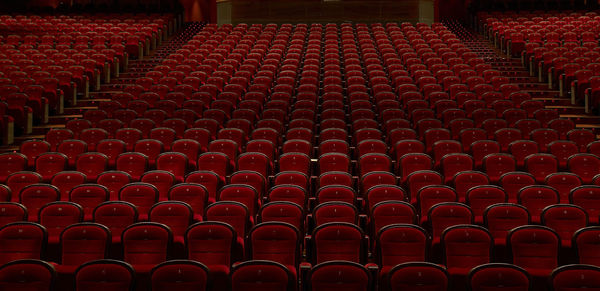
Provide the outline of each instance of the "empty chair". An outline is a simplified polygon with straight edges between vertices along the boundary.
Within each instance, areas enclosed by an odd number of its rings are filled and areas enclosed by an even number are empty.
[[[525,206],[530,214],[532,222],[536,223],[540,223],[540,217],[542,212],[545,207],[554,204],[560,203],[560,199],[557,191],[549,186],[541,185],[534,185],[530,186],[526,186],[519,191],[518,198],[519,204]]]
[[[45,248],[47,240],[47,233],[45,228],[39,224],[31,222],[16,222],[14,223],[10,223],[0,228],[0,263],[5,264],[12,261],[23,259],[42,259],[43,251]]]
[[[445,268],[445,267],[435,264],[427,262],[407,262],[396,266],[390,270],[387,280],[389,280],[387,284],[392,291],[411,290],[449,290],[449,276]]]
[[[155,265],[166,261],[168,252],[170,248],[171,236],[170,228],[162,224],[153,222],[140,222],[131,225],[124,230],[122,234],[123,254],[123,260],[131,264],[136,272],[136,273],[143,277],[137,277],[141,280],[146,279],[143,276],[148,274]]]
[[[264,222],[254,226],[250,231],[248,235],[248,246],[249,259],[254,260],[270,260],[282,264],[293,274],[297,274],[297,270],[301,253],[300,248],[300,235],[297,228],[285,222]]]
[[[386,278],[390,270],[397,265],[408,262],[426,261],[428,251],[429,241],[427,232],[422,228],[416,225],[408,224],[390,224],[380,229],[377,233],[376,249],[377,261],[381,267],[379,274],[380,279]],[[382,285],[387,282],[381,282]]]
[[[550,275],[550,283],[552,290],[561,291],[581,289],[594,289],[600,287],[600,281],[598,276],[600,273],[600,267],[596,266],[576,264],[571,265],[567,265],[556,268]]]
[[[348,172],[350,165],[350,160],[348,156],[344,154],[338,153],[330,153],[319,156],[319,163],[320,174],[327,172],[334,171]]]
[[[351,174],[346,172],[332,171],[320,174],[317,181],[318,183],[318,187],[322,187],[330,185],[341,185],[349,187],[353,187],[354,182],[353,178]]]
[[[310,165],[311,163],[310,158],[308,155],[301,153],[286,153],[279,156],[279,172],[290,171],[295,171],[303,173],[310,176]]]
[[[135,273],[133,267],[127,263],[122,261],[103,259],[105,260],[96,260],[82,264],[75,272],[75,291],[81,291],[85,290],[96,291],[105,290],[108,288],[115,291],[131,291],[133,288],[135,280]]]
[[[58,200],[60,195],[58,188],[54,186],[46,184],[33,184],[23,188],[20,193],[19,198],[19,202],[27,208],[29,213],[28,217],[29,221],[38,221],[38,215],[39,211],[42,207],[48,203],[53,202]]]
[[[512,256],[512,263],[525,269],[533,278],[533,284],[544,284],[545,280],[550,276],[552,270],[558,266],[558,252],[560,248],[560,238],[553,230],[545,226],[529,225],[524,225],[515,228],[510,231],[507,237],[507,242],[510,247]]]
[[[584,209],[576,205],[564,204],[556,204],[545,207],[541,215],[541,220],[542,224],[551,228],[558,234],[561,239],[561,246],[564,248],[571,248],[571,244],[574,233],[578,230],[587,226],[588,222],[587,214]]]
[[[240,155],[237,160],[237,168],[239,171],[248,170],[255,171],[266,177],[270,174],[271,166],[271,162],[268,157],[264,154],[260,153],[255,153],[247,152]]]
[[[319,226],[326,223],[333,222],[345,222],[355,224],[357,224],[358,220],[358,211],[355,206],[346,202],[334,201],[329,202],[321,203],[316,206],[313,210],[311,215],[307,218],[309,225],[309,232],[313,226]]]
[[[51,264],[38,260],[15,260],[0,267],[0,289],[5,290],[31,290],[38,291],[51,290],[56,276],[55,271]]]
[[[229,178],[229,183],[234,184],[245,184],[253,187],[258,193],[261,198],[264,194],[266,185],[266,180],[264,176],[258,172],[249,170],[241,170],[233,173]]]
[[[61,153],[53,152],[48,152],[46,153],[40,154],[36,160],[36,164],[35,171],[41,175],[44,181],[50,181],[55,174],[65,170],[67,166],[67,162],[68,160],[67,156]]]
[[[346,186],[336,185],[328,185],[330,186],[325,186],[318,189],[315,195],[317,199],[318,203],[321,203],[333,201],[337,201],[346,202],[352,204],[356,204],[357,194],[354,189]]]
[[[176,177],[171,172],[162,170],[155,170],[153,171],[149,171],[143,174],[140,178],[140,182],[150,184],[154,186],[158,191],[158,197],[159,201],[163,201],[167,199],[168,192],[171,187],[176,183]]]
[[[174,152],[166,152],[159,155],[156,159],[156,166],[157,170],[167,171],[172,174],[175,178],[177,182],[183,182],[186,173],[188,168],[188,157],[182,153]]]
[[[27,221],[27,214],[28,216],[27,210],[24,206],[18,203],[14,202],[0,202],[0,228],[10,223],[15,222]]]
[[[518,226],[530,224],[530,215],[526,208],[518,204],[506,203],[496,204],[487,207],[484,213],[484,225],[489,231],[494,239],[494,245],[497,247],[502,247],[506,246],[506,238],[509,231]]]
[[[455,174],[452,180],[452,184],[456,190],[459,202],[465,202],[466,198],[468,192],[471,188],[484,185],[489,185],[490,183],[488,178],[486,174],[482,172],[476,171],[462,171]]]
[[[207,191],[209,204],[216,201],[216,199],[218,190],[221,188],[222,181],[219,176],[215,173],[211,171],[196,171],[191,173],[186,176],[185,183],[194,183],[199,184],[205,187]]]
[[[121,171],[107,171],[98,175],[96,182],[100,185],[104,186],[109,192],[109,200],[118,200],[118,194],[120,189],[127,184],[132,183],[132,178],[128,173]]]
[[[582,181],[576,174],[564,172],[561,172],[548,175],[545,180],[545,184],[557,190],[559,194],[561,203],[569,203],[569,195],[573,189],[582,185]]]
[[[359,171],[359,175],[362,176],[370,172],[377,171],[381,171],[386,172],[391,170],[392,166],[392,161],[387,155],[379,153],[369,153],[363,155],[359,157],[358,161]]]
[[[228,223],[213,221],[203,221],[190,226],[186,232],[185,236],[187,249],[187,258],[194,261],[200,262],[209,268],[212,281],[213,288],[220,289],[227,288],[228,284],[228,276],[230,271],[230,267],[235,258],[233,257],[236,238],[237,236],[235,230]]]
[[[469,171],[473,169],[474,165],[473,159],[470,155],[461,153],[451,153],[443,156],[440,163],[441,165],[441,171],[445,179],[445,184],[451,181],[457,173],[465,171]]]
[[[439,203],[446,202],[453,202],[457,201],[457,197],[456,192],[452,188],[448,186],[438,185],[430,185],[422,188],[418,193],[417,201],[419,212],[421,216],[421,223],[428,221],[426,215],[431,208],[435,205]]]
[[[135,206],[137,210],[139,220],[144,221],[148,219],[148,213],[150,209],[158,200],[159,194],[158,189],[154,186],[147,183],[138,182],[132,183],[123,186],[119,192],[119,200],[129,202]]]
[[[17,172],[26,170],[28,166],[28,160],[26,156],[22,154],[18,153],[4,153],[0,155],[0,161],[3,166],[0,172],[0,182],[4,183],[10,175]]]
[[[575,154],[568,158],[567,164],[569,171],[573,173],[578,175],[582,180],[584,184],[591,184],[595,176],[600,173],[600,158],[592,154],[580,153],[582,154]]]
[[[230,160],[228,156],[222,153],[216,152],[207,152],[200,155],[197,162],[198,170],[212,171],[218,175],[224,183],[225,177],[229,174],[230,168]]]
[[[243,248],[246,234],[250,227],[250,219],[247,207],[243,203],[232,201],[221,201],[219,202],[213,203],[205,209],[205,220],[210,221],[218,221],[226,223],[233,227],[237,236],[237,244]]]
[[[525,158],[525,167],[528,172],[533,175],[538,183],[543,183],[548,175],[558,172],[558,161],[553,155],[547,154],[538,153],[530,155]]]
[[[148,157],[142,153],[132,152],[127,152],[129,153],[124,153],[118,156],[116,162],[116,170],[121,171],[127,173],[132,181],[139,181],[140,177],[145,173],[148,167]]]
[[[490,262],[492,257],[493,240],[491,235],[484,227],[473,225],[455,225],[447,228],[443,231],[441,241],[444,252],[444,260],[448,273],[455,278],[454,285],[459,286],[463,283],[469,273],[473,268]]]
[[[592,226],[588,227],[582,228],[574,232],[572,241],[574,250],[577,257],[577,262],[581,264],[600,266],[600,258],[598,248],[600,241],[600,228],[597,226]]]
[[[311,252],[312,262],[316,264],[328,261],[342,260],[360,263],[364,260],[365,242],[363,232],[359,227],[353,224],[340,222],[333,222],[321,225],[314,229],[311,239]]]
[[[261,204],[259,198],[257,191],[251,186],[242,184],[230,184],[221,188],[218,197],[218,201],[235,201],[244,204],[249,212],[251,222],[255,222],[253,218],[256,214]]]
[[[51,180],[51,184],[55,186],[59,189],[60,193],[60,200],[68,200],[70,191],[75,187],[86,182],[86,177],[83,173],[75,171],[63,171],[55,174]]]
[[[429,170],[424,170],[422,171],[417,171],[409,175],[406,182],[409,195],[410,199],[410,203],[414,205],[417,204],[418,196],[419,191],[423,188],[430,185],[443,185],[443,179],[441,175],[437,172]]]
[[[20,154],[24,155],[27,159],[27,167],[32,168],[35,166],[35,160],[40,154],[51,151],[51,147],[49,143],[45,141],[41,140],[25,140],[21,145],[19,149]],[[10,155],[3,156],[2,161],[7,160],[11,160],[16,163],[19,163],[21,159],[13,160],[8,157],[14,157],[16,153],[14,153]],[[12,167],[8,166],[4,171],[13,171]],[[0,178],[0,182],[5,180],[4,174],[0,174],[4,178]]]
[[[272,261],[256,260],[241,263],[232,268],[231,275],[231,291],[252,290],[265,290],[265,286],[268,286],[268,290],[279,291],[291,291],[295,289],[295,283],[292,275],[286,267],[281,264]]]
[[[305,189],[296,185],[284,184],[273,186],[268,192],[268,200],[272,202],[277,201],[285,201],[292,202],[302,207],[307,207],[307,201],[308,195]]]
[[[487,175],[491,181],[495,183],[499,181],[501,176],[506,173],[510,172],[515,171],[516,167],[516,159],[511,155],[499,153],[495,154],[490,154],[485,156],[483,160],[483,166]]]
[[[474,221],[479,224],[483,223],[483,217],[484,213],[488,206],[501,203],[507,203],[507,196],[504,190],[500,187],[492,185],[480,185],[470,189],[467,193],[466,200],[466,204],[469,205],[474,215]]]
[[[77,223],[69,226],[64,229],[60,236],[60,243],[61,249],[60,260],[60,264],[55,267],[59,274],[64,274],[73,275],[76,269],[83,264],[91,261],[104,259],[107,254],[111,239],[109,229],[105,226],[95,223]]]
[[[310,271],[307,284],[309,284],[310,290],[319,291],[331,290],[338,288],[342,288],[345,290],[369,290],[373,289],[371,276],[367,268],[357,263],[344,261],[329,261],[313,266]]]
[[[188,183],[181,183],[176,185],[175,185],[169,189],[168,200],[180,201],[184,202],[190,206],[193,213],[193,219],[198,221],[202,220],[202,215],[204,211],[205,206],[208,205],[208,193],[207,188],[200,184]]]
[[[172,260],[160,264],[153,268],[151,272],[151,290],[163,291],[176,289],[177,290],[194,290],[203,291],[208,289],[209,275],[209,269],[201,263],[189,260]]]
[[[178,201],[162,201],[152,206],[149,212],[149,221],[161,223],[169,227],[170,228],[173,240],[173,247],[181,248],[173,251],[183,251],[184,243],[184,236],[187,229],[193,220],[193,212],[190,206],[184,202]]]
[[[432,248],[435,248],[440,242],[443,231],[447,228],[451,226],[463,224],[473,224],[473,215],[471,209],[465,204],[454,202],[444,202],[433,205],[429,210],[427,214],[429,224],[431,228],[431,233],[432,241],[431,239]]]
[[[518,194],[521,189],[527,186],[535,185],[536,183],[535,178],[530,174],[526,172],[509,172],[504,174],[500,177],[499,184],[505,191],[508,197],[508,202],[512,203],[516,203],[518,199]]]
[[[484,290],[488,288],[508,289],[518,291],[526,291],[530,289],[530,283],[529,274],[522,268],[515,265],[502,263],[488,263],[476,267],[471,270],[469,274],[468,283],[470,290]]]
[[[95,184],[82,184],[75,187],[70,191],[69,198],[70,201],[76,203],[82,207],[84,215],[84,220],[88,221],[92,220],[93,216],[93,211],[95,207],[104,202],[109,200],[109,192],[107,188],[101,185]]]

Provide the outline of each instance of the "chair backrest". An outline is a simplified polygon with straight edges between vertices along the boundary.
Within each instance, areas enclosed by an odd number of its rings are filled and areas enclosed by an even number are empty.
[[[584,209],[578,206],[569,204],[557,204],[548,206],[542,211],[541,218],[542,224],[551,228],[559,235],[562,241],[561,245],[564,247],[570,247],[574,233],[578,230],[587,226],[588,224],[588,216]]]
[[[42,207],[39,212],[39,222],[47,229],[49,241],[56,243],[60,237],[61,232],[68,226],[83,221],[83,210],[80,205],[72,202],[62,201],[56,201],[47,204]]]
[[[151,289],[155,291],[180,290],[192,290],[203,291],[209,289],[209,269],[204,265],[198,262],[190,260],[172,260],[160,264],[153,268],[151,272]]]
[[[161,223],[167,225],[171,230],[173,236],[178,237],[183,237],[187,229],[193,220],[193,212],[191,208],[187,203],[179,201],[162,201],[152,206],[149,212],[149,221]]]
[[[0,264],[4,264],[14,260],[25,259],[41,259],[47,242],[47,233],[45,227],[39,224],[31,222],[16,222],[14,223],[10,223],[0,228]]]
[[[234,229],[239,239],[243,241],[249,228],[250,223],[248,210],[246,206],[241,203],[233,201],[222,201],[213,203],[205,209],[205,219],[209,221],[220,221],[231,225]]]
[[[400,264],[391,269],[388,276],[389,281],[388,285],[392,291],[409,290],[448,290],[449,284],[449,276],[445,268],[445,267],[435,264],[427,262],[409,262],[407,263]]]
[[[51,290],[56,276],[54,268],[48,263],[38,260],[29,259],[25,260],[16,260],[5,264],[0,267],[0,290],[33,290],[38,291]]]
[[[470,208],[465,204],[454,202],[443,202],[435,205],[428,211],[428,220],[431,225],[432,244],[438,243],[444,230],[450,226],[462,224],[473,224],[473,214]]]
[[[511,250],[513,264],[517,265],[525,269],[530,273],[534,272],[537,274],[546,273],[549,275],[551,271],[558,266],[558,252],[560,248],[561,242],[560,238],[557,233],[548,227],[536,225],[525,225],[514,228],[508,233],[507,242]]]
[[[600,244],[600,227],[596,226],[591,226],[589,227],[581,228],[573,234],[572,245],[575,252],[577,258],[577,262],[581,264],[586,264],[600,266],[600,248],[598,247]]]
[[[83,209],[85,220],[91,220],[92,214],[95,207],[100,204],[104,202],[109,200],[109,192],[107,188],[101,185],[95,184],[83,184],[73,188],[70,192],[69,197],[70,197],[69,201],[79,204]]]
[[[313,267],[310,272],[309,277],[310,290],[316,291],[329,290],[334,286],[340,290],[371,290],[372,279],[368,270],[363,266],[355,262],[341,261],[327,261],[319,264]]]
[[[490,233],[485,228],[474,225],[455,225],[447,228],[443,231],[441,241],[443,246],[445,265],[450,270],[450,274],[455,272],[452,270],[459,270],[457,274],[461,274],[462,270],[469,270],[479,265],[491,262],[493,243],[493,239]]]
[[[152,222],[140,222],[129,226],[122,232],[123,260],[133,265],[154,265],[166,261],[171,239],[171,232],[169,228],[163,224]]]
[[[525,207],[521,205],[509,203],[502,203],[500,204],[495,204],[487,207],[484,213],[484,224],[494,238],[496,243],[504,245],[508,232],[512,229],[518,226],[530,224],[530,217],[529,213]]]
[[[380,229],[377,235],[377,249],[378,261],[382,268],[386,267],[390,268],[399,264],[414,261],[426,261],[429,242],[429,238],[427,232],[422,228],[413,224],[390,224]]]
[[[95,223],[80,223],[76,224],[73,224],[67,227],[62,231],[60,239],[61,253],[61,265],[73,265],[77,266],[90,261],[104,259],[111,241],[110,231],[106,226]]]
[[[230,267],[232,260],[232,254],[237,236],[233,227],[226,223],[214,221],[203,221],[190,226],[187,231],[185,236],[187,249],[187,255],[188,259],[199,262],[207,266],[223,266]]]
[[[259,212],[259,218],[261,222],[267,222],[274,221],[285,222],[291,224],[301,232],[304,230],[305,218],[304,209],[297,204],[292,202],[284,201],[275,201],[263,205]]]
[[[26,208],[22,205],[18,203],[14,202],[0,202],[0,228],[10,223],[15,222],[27,221],[28,212]]]
[[[550,279],[552,290],[560,291],[564,290],[591,289],[598,288],[600,285],[600,267],[596,266],[579,264],[575,264],[571,265],[567,265],[556,268],[550,276]]]
[[[38,221],[38,215],[42,207],[48,203],[54,202],[59,199],[60,193],[58,189],[54,186],[46,184],[33,184],[23,188],[20,193],[20,203],[28,209],[29,217],[28,217],[30,221]]]
[[[378,233],[385,226],[392,224],[403,223],[412,224],[416,223],[417,217],[417,213],[415,208],[411,204],[404,201],[390,200],[389,200],[376,203],[370,211],[372,221],[371,225],[374,234]]]
[[[528,291],[531,285],[529,274],[523,269],[515,265],[502,263],[488,263],[475,267],[469,272],[468,283],[471,290],[480,290],[488,288],[499,288],[497,289],[505,288],[516,291]]]
[[[247,261],[239,264],[234,267],[231,272],[231,291],[254,291],[265,290],[265,286],[269,286],[269,290],[273,290],[290,291],[294,290],[294,282],[293,277],[288,269],[284,266],[276,262],[259,260],[252,261]]]
[[[248,235],[248,242],[247,246],[249,249],[250,259],[257,260],[268,260],[277,262],[287,266],[291,266],[295,268],[298,264],[301,253],[300,246],[300,235],[297,229],[293,226],[284,222],[263,222],[253,227]]]
[[[134,288],[135,276],[135,272],[132,266],[126,262],[114,260],[105,259],[88,262],[81,265],[75,272],[75,287],[76,291],[100,291],[105,290],[108,288],[115,291],[132,291]]]
[[[139,182],[135,182],[123,186],[119,192],[119,200],[129,202],[136,206],[140,220],[146,220],[150,209],[157,201],[158,203],[159,192],[157,188],[152,184]]]
[[[123,201],[108,201],[98,205],[94,210],[93,215],[93,221],[109,228],[111,234],[114,239],[118,238],[119,240],[124,229],[137,221],[138,215],[136,207],[131,203]]]
[[[355,224],[357,224],[358,220],[358,211],[355,206],[346,202],[331,201],[329,202],[321,203],[316,206],[313,210],[312,217],[312,221],[315,227],[326,223],[333,222],[345,222]]]
[[[319,226],[313,231],[312,240],[313,262],[317,264],[327,261],[338,260],[343,260],[361,263],[364,255],[364,236],[362,230],[357,226],[353,224],[340,222],[333,222],[324,224]]]

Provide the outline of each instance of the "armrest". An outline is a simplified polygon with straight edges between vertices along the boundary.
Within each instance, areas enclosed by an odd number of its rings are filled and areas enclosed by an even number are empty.
[[[299,272],[300,286],[299,290],[309,290],[309,286],[308,285],[309,279],[308,277],[312,266],[310,263],[306,262],[302,262],[299,266]]]
[[[548,69],[548,88],[551,89],[553,88],[553,80],[554,68],[552,67]]]
[[[369,220],[368,216],[365,214],[359,214],[358,219],[359,227],[365,231],[366,231]]]
[[[379,267],[377,264],[373,263],[369,263],[365,265],[365,266],[371,275],[372,280],[371,281],[371,289],[375,288],[374,287],[374,286],[378,286],[378,280],[377,280],[379,276]]]
[[[305,247],[304,257],[306,260],[310,259],[312,256],[312,236],[310,235],[306,235],[304,238],[304,249]]]
[[[558,78],[559,96],[564,97],[565,93],[565,85],[567,85],[563,82],[565,82],[566,75],[564,74],[560,74],[558,77]]]
[[[585,112],[586,114],[590,113],[590,100],[592,92],[592,90],[591,88],[587,88],[584,93],[584,104]]]
[[[572,81],[570,85],[571,85],[570,94],[571,99],[571,103],[573,106],[576,102],[576,97],[578,90],[578,79],[577,81],[576,79]]]
[[[312,214],[307,214],[306,217],[305,221],[306,225],[306,232],[311,234],[314,228],[315,224],[314,218]]]

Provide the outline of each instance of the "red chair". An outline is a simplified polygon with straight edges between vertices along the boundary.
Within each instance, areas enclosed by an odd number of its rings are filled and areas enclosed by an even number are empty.
[[[135,272],[133,268],[130,264],[121,261],[104,259],[92,261],[82,264],[75,272],[75,289],[78,291],[82,290],[99,291],[109,288],[116,290],[123,291],[132,290],[135,282]]]
[[[509,289],[510,288],[514,290],[530,290],[530,281],[529,274],[522,268],[515,265],[502,263],[488,263],[475,267],[469,272],[468,285],[471,290],[480,290],[483,288],[504,288],[507,282],[511,282]]]
[[[38,260],[17,260],[7,263],[0,267],[0,288],[7,290],[27,289],[36,290],[51,290],[56,276],[55,271],[51,264]]]
[[[425,290],[429,289],[434,290],[448,290],[449,284],[449,276],[445,268],[445,267],[435,264],[427,262],[407,262],[393,267],[390,271],[387,279],[390,290],[395,291],[406,290],[406,288],[411,288],[411,290]]]
[[[600,285],[600,282],[597,277],[600,272],[600,267],[595,266],[574,264],[572,265],[561,266],[552,271],[550,278],[550,284],[553,290],[564,290],[586,288],[594,288]]]
[[[139,222],[129,226],[123,231],[121,240],[123,245],[123,260],[132,265],[139,279],[147,279],[146,274],[147,276],[154,266],[167,260],[167,255],[170,248],[171,236],[171,232],[169,228],[162,224],[151,222]],[[149,282],[140,282],[140,284],[146,284]]]
[[[307,281],[311,290],[330,290],[331,286],[343,286],[349,290],[370,290],[373,288],[371,275],[367,269],[367,268],[357,263],[344,261],[329,261],[317,265],[311,268]]]
[[[377,251],[377,261],[381,267],[379,271],[379,278],[383,279],[387,277],[391,269],[397,265],[409,262],[426,261],[429,249],[429,241],[427,233],[424,229],[418,226],[410,224],[391,224],[380,229],[377,233],[376,249]],[[387,284],[383,280],[380,284]]]
[[[41,259],[47,243],[47,233],[45,228],[39,224],[31,222],[16,222],[14,223],[10,223],[0,228],[1,247],[0,256],[0,263],[5,264],[16,260],[25,259]]]
[[[541,215],[541,220],[542,224],[551,228],[558,234],[561,239],[561,247],[568,249],[571,248],[571,244],[574,233],[578,230],[587,226],[588,222],[587,214],[584,209],[578,206],[567,204],[556,204],[545,207]]]
[[[83,220],[87,221],[91,221],[93,217],[93,212],[97,205],[109,200],[109,190],[105,187],[101,185],[95,184],[83,184],[76,186],[70,191],[69,196],[69,201],[76,203],[81,206],[84,214]]]
[[[448,273],[455,278],[457,287],[464,281],[466,277],[473,268],[490,262],[492,257],[493,239],[490,233],[485,228],[474,225],[455,225],[445,229],[442,234],[441,241],[444,251],[444,260]]]
[[[569,195],[569,203],[582,207],[588,215],[590,223],[594,224],[597,223],[600,212],[600,200],[598,199],[600,191],[600,186],[590,185],[584,185],[572,189]]]
[[[312,262],[316,264],[329,261],[342,260],[360,263],[364,258],[365,244],[364,235],[361,229],[357,225],[346,223],[337,222],[324,224],[318,227],[313,231],[310,242],[311,246],[311,253],[308,257],[312,258]]]
[[[153,268],[151,272],[151,282],[152,290],[159,290],[163,291],[176,289],[180,290],[182,289],[191,288],[194,290],[204,291],[208,289],[210,277],[209,276],[209,269],[201,263],[189,260],[172,260],[160,264]]]
[[[263,290],[264,284],[268,284],[274,290],[291,291],[295,289],[294,277],[286,267],[278,263],[271,261],[254,260],[241,263],[232,268],[231,275],[231,291],[252,290]]]
[[[103,259],[106,257],[111,238],[109,229],[105,226],[94,223],[77,223],[66,227],[62,232],[60,236],[61,255],[60,256],[60,264],[55,267],[59,275],[63,275],[72,276],[80,265],[93,261]]]
[[[548,227],[532,225],[523,225],[513,229],[508,233],[507,242],[511,249],[512,259],[512,263],[523,268],[532,276],[533,284],[543,284],[550,275],[553,269],[558,266],[558,253],[561,241],[557,233]]]
[[[148,213],[150,209],[158,200],[159,196],[159,192],[157,188],[151,184],[139,182],[135,182],[123,186],[119,192],[119,200],[129,202],[135,206],[137,210],[138,214],[138,220],[145,221],[148,217]]]

